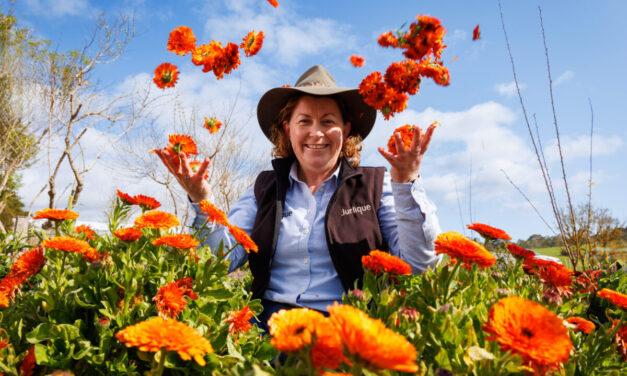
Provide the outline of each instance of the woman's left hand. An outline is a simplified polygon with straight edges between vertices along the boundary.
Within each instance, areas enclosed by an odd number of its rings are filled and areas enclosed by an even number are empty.
[[[435,126],[430,126],[422,137],[421,135],[420,128],[416,127],[413,133],[412,141],[408,151],[404,146],[399,132],[394,133],[395,145],[399,154],[395,155],[380,147],[378,149],[381,154],[391,165],[390,175],[393,182],[402,183],[411,182],[419,177],[419,171],[422,159],[429,145]]]

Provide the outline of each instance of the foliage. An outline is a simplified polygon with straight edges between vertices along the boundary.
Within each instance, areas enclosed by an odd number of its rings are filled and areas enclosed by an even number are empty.
[[[14,225],[14,219],[18,216],[23,216],[27,214],[23,209],[24,205],[17,193],[17,191],[20,186],[20,176],[14,172],[9,177],[8,183],[3,191],[0,192],[0,208],[4,205],[3,209],[0,212],[0,221],[1,223],[0,230],[5,229],[12,229]]]

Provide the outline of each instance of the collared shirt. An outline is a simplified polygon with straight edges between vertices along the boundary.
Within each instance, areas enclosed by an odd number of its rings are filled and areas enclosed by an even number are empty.
[[[272,264],[269,284],[264,293],[264,299],[325,311],[335,301],[340,301],[344,292],[341,282],[330,257],[326,241],[324,219],[327,206],[337,186],[339,168],[312,194],[307,185],[297,178],[296,161],[292,166],[289,177],[290,185],[287,192],[276,251]],[[413,273],[419,273],[434,265],[438,259],[433,248],[433,242],[440,231],[435,205],[427,198],[420,177],[412,183],[394,183],[386,171],[384,178],[380,207],[377,212],[382,234],[391,254],[399,257],[411,265]],[[233,206],[228,216],[229,222],[251,233],[257,210],[257,203],[251,186]],[[227,229],[219,225],[213,225],[204,243],[215,250],[222,240],[229,249],[235,242]],[[243,265],[249,258],[242,246],[237,246],[227,257],[230,262],[229,272]],[[193,203],[196,214],[192,227],[199,228],[205,219],[198,205]]]

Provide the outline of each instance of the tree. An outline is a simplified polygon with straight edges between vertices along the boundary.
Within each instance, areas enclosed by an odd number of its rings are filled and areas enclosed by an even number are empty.
[[[12,230],[14,225],[14,219],[18,216],[23,216],[28,213],[23,209],[24,205],[18,196],[17,191],[20,186],[20,176],[14,172],[9,179],[8,183],[0,194],[0,201],[5,205],[0,215],[0,231]]]

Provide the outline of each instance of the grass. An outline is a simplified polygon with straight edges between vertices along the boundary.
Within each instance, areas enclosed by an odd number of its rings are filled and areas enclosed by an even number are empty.
[[[540,254],[559,258],[563,264],[571,268],[573,267],[570,261],[567,256],[560,255],[561,247],[547,247],[545,248],[538,248],[533,250]],[[627,262],[627,249],[622,248],[615,251],[619,251],[614,255],[614,258],[622,263]]]

